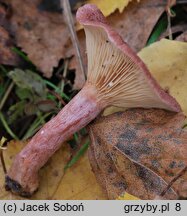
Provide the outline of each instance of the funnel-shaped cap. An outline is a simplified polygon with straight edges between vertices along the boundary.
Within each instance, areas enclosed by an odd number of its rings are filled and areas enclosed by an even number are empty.
[[[99,95],[99,99],[109,106],[110,105],[129,108],[130,107],[161,108],[178,112],[181,110],[179,105],[174,98],[167,94],[159,85],[151,75],[147,68],[140,58],[134,52],[123,40],[118,33],[109,26],[105,18],[99,9],[95,5],[87,4],[77,10],[77,19],[84,27],[86,35],[86,41],[88,60],[88,78],[87,82],[96,86]]]

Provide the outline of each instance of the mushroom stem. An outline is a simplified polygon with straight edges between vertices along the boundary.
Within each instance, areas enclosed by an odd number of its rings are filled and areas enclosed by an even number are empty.
[[[60,111],[58,115],[51,120],[40,129],[37,133],[30,141],[26,147],[15,157],[13,164],[7,175],[6,180],[6,190],[11,189],[13,192],[18,193],[24,196],[28,196],[32,194],[38,187],[38,171],[48,160],[61,146],[63,142],[69,138],[73,133],[85,126],[99,114],[103,109],[97,98],[97,92],[95,88],[90,84],[86,84],[82,90]]]

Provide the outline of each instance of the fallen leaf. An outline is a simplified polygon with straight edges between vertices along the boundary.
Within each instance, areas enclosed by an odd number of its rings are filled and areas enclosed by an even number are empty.
[[[11,26],[11,30],[13,31],[18,48],[19,46],[27,54],[29,58],[46,77],[51,77],[52,73],[54,67],[57,67],[60,59],[65,58],[66,48],[66,44],[70,42],[69,39],[69,32],[63,19],[61,13],[51,12],[44,11],[40,6],[41,0],[34,0],[32,1],[28,0],[24,1],[24,5],[21,0],[8,0],[7,3],[9,3],[12,9],[12,15],[10,18]]]
[[[118,31],[123,38],[129,45],[132,48],[137,52],[144,47],[145,47],[147,41],[155,25],[163,12],[164,12],[165,6],[164,2],[161,0],[156,1],[150,0],[142,0],[138,3],[137,1],[133,1],[127,6],[122,14],[116,13],[115,13],[110,16],[109,16],[108,20],[115,29],[118,29]]]
[[[91,165],[98,180],[98,181],[107,193],[110,199],[116,198],[126,191],[128,193],[141,199],[153,199],[160,195],[167,185],[178,172],[186,166],[187,162],[187,132],[182,129],[185,117],[181,112],[177,114],[167,111],[156,109],[132,109],[124,112],[116,113],[106,117],[102,117],[95,121],[90,127],[91,147],[89,152]],[[164,197],[164,199],[176,199],[178,196],[187,197],[187,172],[186,174],[176,181],[173,186]]]
[[[187,43],[162,39],[162,40],[151,45],[141,50],[138,55],[145,63],[154,77],[162,87],[170,93],[178,101],[182,108],[185,114],[187,114],[187,99],[186,95],[187,83],[187,63],[186,59],[187,55]]]
[[[117,198],[117,200],[140,200],[138,198],[132,195],[125,192],[125,193]]]
[[[38,192],[31,198],[35,199],[48,199],[53,193],[60,181],[63,175],[63,165],[65,165],[68,160],[70,156],[69,149],[67,148],[62,148],[56,154],[52,157],[48,163],[41,171],[40,175],[41,183],[41,187],[40,187]],[[7,168],[9,168],[12,162],[13,157],[25,146],[27,142],[19,142],[11,141],[8,145],[7,149],[4,153],[4,158]],[[16,195],[12,194],[8,191],[5,191],[4,186],[4,176],[2,172],[1,163],[0,166],[0,173],[1,171],[0,180],[0,190],[1,192],[0,199],[22,199],[22,198]]]
[[[100,187],[97,183],[94,175],[91,170],[88,159],[86,154],[81,158],[77,161],[75,165],[67,169],[66,173],[64,175],[64,168],[71,156],[69,146],[65,142],[63,147],[54,154],[54,155],[48,162],[40,171],[40,187],[38,191],[30,199],[66,199],[105,199],[107,198]],[[13,158],[26,144],[26,142],[19,142],[11,141],[8,145],[7,149],[4,152],[4,157],[7,168],[8,169],[12,163]],[[22,199],[26,199],[19,196],[15,195],[4,189],[4,175],[1,163],[0,164],[0,199],[3,200]]]
[[[69,37],[69,32],[61,14],[53,11],[53,12],[46,11],[44,7],[41,7],[42,0],[36,0],[32,1],[26,0],[23,5],[21,0],[8,0],[13,12],[11,18],[10,17],[11,26],[10,26],[15,38],[17,46],[21,48],[28,56],[29,58],[46,77],[51,77],[54,67],[57,67],[60,59],[68,58],[76,55]],[[120,14],[116,12],[108,18],[114,27],[118,29],[122,36],[129,45],[137,51],[144,46],[154,26],[164,9],[164,5],[161,0],[155,4],[154,0],[143,0],[139,3],[136,1],[131,2],[123,13]],[[77,64],[74,57],[70,65],[70,69],[76,69],[76,74],[74,88],[79,89],[84,85],[84,77]],[[123,1],[113,3],[110,8],[119,8],[121,12],[123,8],[130,1]],[[81,46],[81,51],[84,55],[84,59],[86,59],[85,50],[85,45]],[[80,36],[80,43],[84,45],[85,38]],[[96,2],[97,3],[102,5],[101,1]]]
[[[107,199],[107,197],[104,192],[98,184],[94,175],[91,169],[87,155],[86,153],[73,167],[69,168],[68,168],[67,172],[62,181],[58,189],[52,198],[55,199],[63,199],[68,200],[73,199],[77,200],[81,199],[88,200],[100,200]]]
[[[104,16],[107,16],[113,13],[114,11],[119,10],[120,13],[122,13],[124,9],[129,3],[129,2],[133,0],[121,0],[115,1],[117,0],[101,0],[103,1],[97,0],[89,0],[85,2],[87,3],[94,4],[98,6],[99,9],[103,12]]]
[[[6,11],[4,7],[1,4],[0,7],[0,64],[11,65],[18,65],[20,60],[18,56],[12,51],[12,49],[14,45],[14,41],[12,40],[10,35],[8,31],[6,30],[5,25],[5,24],[7,25],[6,15]]]

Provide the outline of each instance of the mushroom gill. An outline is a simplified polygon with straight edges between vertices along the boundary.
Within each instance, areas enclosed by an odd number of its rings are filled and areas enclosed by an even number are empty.
[[[87,82],[95,86],[98,92],[99,100],[104,102],[107,106],[111,105],[121,107],[129,108],[129,107],[160,108],[175,111],[179,111],[180,109],[174,98],[165,93],[154,79],[140,58],[136,55],[113,29],[108,25],[106,20],[102,14],[95,5],[86,5],[77,11],[77,18],[84,27],[86,35],[86,42],[88,61],[88,78]]]

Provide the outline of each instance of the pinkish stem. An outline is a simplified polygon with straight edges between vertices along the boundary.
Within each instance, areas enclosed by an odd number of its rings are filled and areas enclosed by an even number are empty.
[[[29,195],[33,193],[38,187],[38,171],[48,160],[61,146],[63,142],[67,140],[71,135],[85,126],[98,115],[102,111],[102,107],[97,101],[97,92],[92,86],[87,84],[58,114],[57,116],[52,119],[41,128],[31,140],[28,144],[15,158],[6,178],[6,188],[11,190],[22,195]]]

